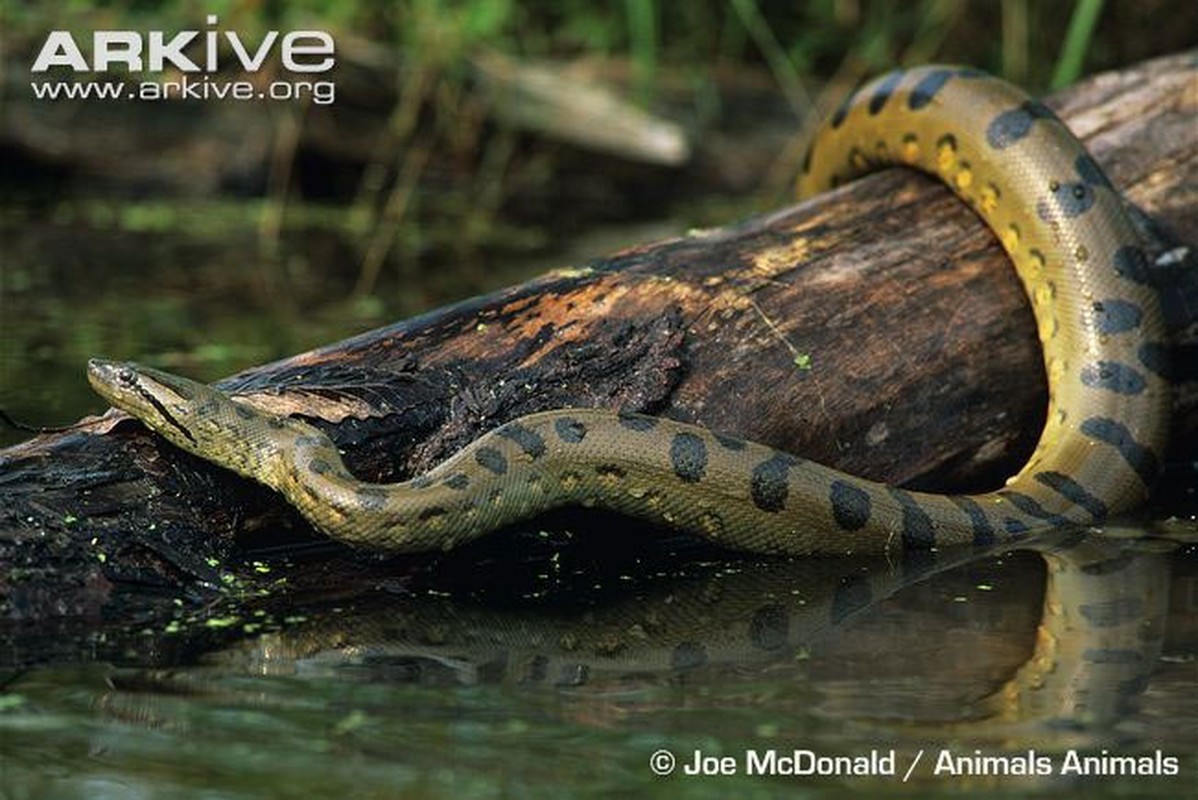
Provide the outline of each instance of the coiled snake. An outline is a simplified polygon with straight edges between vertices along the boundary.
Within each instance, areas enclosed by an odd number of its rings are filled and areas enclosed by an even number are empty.
[[[905,165],[933,174],[973,207],[1001,241],[1028,292],[1042,342],[1050,395],[1046,425],[1030,461],[999,491],[970,495],[941,495],[912,492],[860,479],[764,446],[670,420],[596,409],[562,409],[527,415],[488,432],[426,474],[403,483],[384,485],[361,482],[347,471],[334,444],[316,428],[294,419],[265,414],[195,381],[139,366],[94,360],[89,365],[89,380],[101,395],[186,451],[274,488],[331,538],[386,552],[447,548],[555,507],[578,504],[609,509],[695,533],[732,548],[769,553],[849,553],[964,543],[989,544],[1040,529],[1092,523],[1143,499],[1156,474],[1166,433],[1169,393],[1162,366],[1165,330],[1158,298],[1148,283],[1148,262],[1118,195],[1092,158],[1052,112],[1006,83],[970,69],[933,66],[889,73],[853,93],[818,133],[798,185],[803,196],[816,193],[887,165]]]

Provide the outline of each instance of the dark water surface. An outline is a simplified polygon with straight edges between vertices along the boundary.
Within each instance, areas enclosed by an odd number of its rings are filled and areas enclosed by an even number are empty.
[[[88,357],[130,359],[208,380],[338,340],[453,300],[515,282],[531,274],[528,264],[464,262],[453,269],[424,272],[393,266],[382,273],[375,293],[360,297],[354,294],[361,257],[353,243],[357,233],[344,210],[303,207],[288,212],[291,221],[277,239],[263,239],[259,224],[269,206],[255,201],[174,200],[142,203],[120,199],[37,204],[0,203],[0,409],[31,425],[63,425],[106,407],[86,384],[85,367]],[[0,427],[0,446],[16,443],[29,435]]]
[[[731,560],[694,550],[649,549],[612,574],[575,545],[545,546],[524,560],[475,550],[431,578],[395,581],[290,599],[252,599],[80,638],[90,654],[4,670],[0,714],[4,761],[0,793],[13,798],[345,796],[357,797],[842,796],[858,792],[917,792],[921,796],[978,791],[1024,796],[1077,791],[1093,797],[1181,797],[1198,773],[1198,548],[1167,538],[1139,538],[1140,531],[1111,529],[1104,535],[1055,535],[1010,552],[921,554],[896,561],[855,559]],[[787,772],[796,750],[801,771],[818,755],[883,775],[746,774],[755,769]],[[26,630],[6,656],[20,661],[63,646],[60,633]],[[696,754],[733,775],[687,775]],[[461,563],[473,564],[474,578],[462,578]],[[674,758],[672,775],[653,773]]]

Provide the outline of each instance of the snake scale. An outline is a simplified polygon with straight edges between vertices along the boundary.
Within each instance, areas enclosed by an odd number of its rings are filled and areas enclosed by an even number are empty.
[[[818,131],[798,183],[801,195],[815,194],[887,165],[905,165],[934,175],[971,206],[1004,245],[1030,298],[1041,339],[1050,395],[1046,424],[1031,459],[1001,490],[973,495],[936,495],[869,482],[764,446],[667,419],[596,409],[559,409],[523,416],[491,430],[422,476],[389,486],[362,482],[349,473],[331,439],[305,422],[261,412],[201,383],[136,365],[95,360],[89,364],[89,380],[101,395],[186,451],[274,488],[331,538],[366,548],[397,552],[449,548],[503,526],[566,504],[599,507],[691,532],[730,548],[767,553],[862,553],[969,543],[983,545],[1022,537],[1030,531],[1093,523],[1143,500],[1155,477],[1166,437],[1169,396],[1163,361],[1165,332],[1159,301],[1149,282],[1149,263],[1119,196],[1092,158],[1051,111],[1005,82],[968,68],[930,66],[892,72],[855,91]]]

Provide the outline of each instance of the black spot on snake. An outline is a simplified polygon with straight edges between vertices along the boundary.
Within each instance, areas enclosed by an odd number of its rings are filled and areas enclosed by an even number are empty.
[[[1043,105],[1029,99],[1016,108],[1001,113],[991,121],[987,128],[986,137],[988,144],[995,149],[1004,149],[1028,135],[1034,122],[1039,119],[1052,119],[1056,116]]]
[[[627,429],[638,432],[643,432],[651,430],[656,427],[659,422],[658,418],[621,411],[618,414],[618,421],[621,426]]]
[[[333,469],[328,462],[321,458],[313,458],[308,463],[308,468],[310,472],[319,475],[323,475],[328,473]]]
[[[750,490],[753,503],[761,510],[773,513],[783,510],[789,491],[789,470],[794,462],[793,458],[780,453],[776,453],[753,468],[750,480]]]
[[[671,655],[671,665],[673,669],[682,670],[699,667],[707,663],[708,657],[706,649],[701,643],[687,641],[678,644],[674,649]]]
[[[322,447],[328,445],[328,441],[325,437],[317,435],[307,435],[299,435],[294,441],[296,447],[301,448]]]
[[[566,417],[556,419],[554,425],[556,434],[561,441],[574,444],[583,441],[587,433],[586,426],[581,422],[575,419]]]
[[[247,408],[235,402],[233,405],[237,415],[243,419],[249,420],[255,416],[254,412]]]
[[[1138,621],[1144,618],[1144,609],[1142,600],[1138,597],[1128,596],[1104,602],[1090,603],[1084,603],[1079,606],[1080,615],[1095,627],[1113,627],[1124,624]]]
[[[1040,483],[1051,488],[1078,506],[1085,509],[1096,521],[1105,518],[1108,513],[1108,508],[1102,500],[1096,497],[1076,481],[1063,473],[1052,471],[1045,471],[1034,474],[1034,479]]]
[[[469,485],[469,478],[466,474],[458,473],[445,479],[444,484],[447,487],[458,491],[465,490]]]
[[[387,490],[378,487],[364,486],[357,489],[355,495],[358,502],[363,509],[369,511],[379,511],[385,506],[388,495]]]
[[[509,423],[496,430],[499,435],[515,443],[527,455],[534,461],[544,455],[546,448],[544,440],[537,432],[517,423]]]
[[[975,501],[968,497],[956,495],[949,495],[948,499],[962,510],[969,519],[973,534],[973,545],[978,546],[988,546],[996,541],[996,533],[989,519],[979,504]]]
[[[750,622],[749,629],[750,640],[755,647],[762,650],[776,650],[787,644],[789,629],[789,616],[787,610],[780,605],[772,604],[759,608],[754,614]]]
[[[1153,373],[1169,380],[1178,381],[1182,380],[1182,376],[1176,374],[1173,368],[1173,363],[1168,346],[1155,342],[1145,342],[1138,347],[1137,354],[1140,363]]]
[[[1124,395],[1132,395],[1142,393],[1146,386],[1146,379],[1132,367],[1117,362],[1107,361],[1100,361],[1093,364],[1088,364],[1082,368],[1080,378],[1083,384],[1092,388],[1105,390]]]
[[[736,452],[743,451],[746,446],[745,442],[741,439],[717,433],[713,433],[714,438],[721,446],[730,451]]]
[[[426,473],[415,478],[410,481],[410,486],[415,489],[425,489],[433,485],[434,479]]]
[[[1094,319],[1097,330],[1104,334],[1117,334],[1132,330],[1140,326],[1143,315],[1141,308],[1135,304],[1127,301],[1112,298],[1093,302]]]
[[[1159,460],[1152,450],[1136,441],[1130,430],[1121,423],[1113,419],[1104,417],[1091,417],[1082,422],[1080,429],[1083,434],[1113,446],[1148,486],[1156,480],[1160,471]]]
[[[896,70],[887,75],[881,80],[870,99],[868,105],[869,115],[875,115],[881,111],[892,95],[895,89],[902,80],[904,73],[900,70]]]
[[[865,526],[869,519],[871,512],[871,499],[869,494],[864,490],[844,481],[836,480],[831,483],[829,494],[829,500],[835,522],[843,530],[855,531]]]
[[[814,147],[808,147],[802,163],[802,174],[809,174],[811,165],[813,158]]]
[[[1004,527],[1007,534],[1013,538],[1019,538],[1028,533],[1029,529],[1027,525],[1022,521],[1016,518],[1010,517],[1004,518]]]
[[[868,606],[873,601],[871,588],[867,579],[862,576],[854,575],[842,580],[834,593],[830,613],[830,619],[835,624],[839,623],[852,614]]]
[[[1061,183],[1050,189],[1052,200],[1042,199],[1037,202],[1037,216],[1046,222],[1051,222],[1058,217],[1071,218],[1077,217],[1089,210],[1093,205],[1095,197],[1092,189],[1084,183]]]
[[[496,475],[504,475],[507,471],[507,461],[503,454],[494,448],[488,447],[482,447],[475,453],[475,459],[478,464],[486,469]]]
[[[274,415],[268,415],[266,419],[268,426],[273,429],[280,430],[284,428],[285,426],[283,419]]]
[[[708,456],[706,445],[702,438],[692,433],[683,432],[675,435],[671,443],[670,454],[671,464],[675,474],[683,481],[689,483],[699,482],[705,476]]]
[[[1059,527],[1067,527],[1071,524],[1069,520],[1055,512],[1051,512],[1046,509],[1034,498],[1021,492],[1013,490],[1000,490],[997,494],[1008,501],[1019,510],[1028,515],[1051,523]]]
[[[888,492],[899,503],[902,510],[902,539],[905,550],[918,549],[933,547],[936,543],[933,524],[931,519],[909,492],[893,487],[887,487]]]
[[[1113,255],[1113,267],[1117,274],[1124,278],[1139,284],[1148,284],[1150,275],[1148,258],[1140,247],[1132,245],[1123,245]]]
[[[907,103],[910,110],[916,111],[925,107],[932,101],[935,96],[951,78],[953,74],[951,70],[945,69],[935,69],[918,81],[909,94]]]
[[[1079,176],[1087,183],[1093,186],[1099,186],[1107,188],[1112,188],[1110,181],[1094,159],[1088,154],[1080,154],[1075,161],[1075,167]]]

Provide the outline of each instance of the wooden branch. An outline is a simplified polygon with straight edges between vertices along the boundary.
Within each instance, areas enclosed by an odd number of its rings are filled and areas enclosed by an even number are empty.
[[[656,413],[771,444],[870,478],[945,489],[993,485],[1025,459],[1040,430],[1046,393],[1035,327],[1018,281],[996,242],[969,209],[928,178],[892,169],[816,199],[735,226],[632,249],[234,376],[220,385],[265,408],[303,415],[329,431],[362,478],[392,482],[428,469],[490,427],[522,414],[562,406],[603,406]],[[0,603],[11,618],[95,613],[117,580],[196,590],[217,582],[217,569],[237,542],[254,541],[281,523],[307,530],[275,494],[175,450],[134,422],[108,416],[67,434],[44,436],[0,453],[0,486],[7,501],[0,510]],[[1094,77],[1050,100],[1151,224],[1161,258],[1155,275],[1169,306],[1180,368],[1176,408],[1177,454],[1192,457],[1198,428],[1198,279],[1181,243],[1198,241],[1198,72],[1190,53]]]

